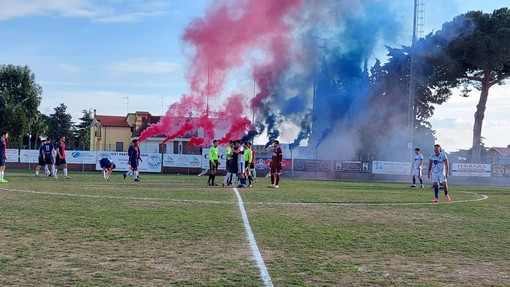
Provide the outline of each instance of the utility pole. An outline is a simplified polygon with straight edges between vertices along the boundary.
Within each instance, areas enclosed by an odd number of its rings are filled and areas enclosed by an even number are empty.
[[[425,5],[424,0],[414,0],[414,4],[413,31],[412,38],[410,64],[409,85],[408,108],[408,120],[409,136],[408,149],[412,150],[408,154],[412,154],[413,143],[414,139],[414,135],[416,111],[415,103],[416,93],[416,70],[415,72],[416,60],[415,49],[417,38],[422,36],[423,32],[424,20],[424,16],[425,12],[424,9]]]
[[[127,110],[127,114],[129,114],[129,98],[130,97],[126,96],[121,98],[126,99]]]

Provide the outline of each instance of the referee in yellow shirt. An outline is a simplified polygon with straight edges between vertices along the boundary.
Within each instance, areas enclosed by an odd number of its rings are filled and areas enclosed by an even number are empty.
[[[208,182],[208,186],[218,186],[215,182],[215,177],[219,163],[218,142],[217,140],[213,140],[213,146],[210,148],[209,153],[210,172]]]

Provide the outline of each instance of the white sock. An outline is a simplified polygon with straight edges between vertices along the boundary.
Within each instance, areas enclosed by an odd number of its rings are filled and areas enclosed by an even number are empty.
[[[3,180],[4,174],[3,170],[1,173],[0,171],[0,180]]]
[[[68,177],[67,176],[68,174],[67,173],[67,168],[64,168],[63,170],[64,176]]]
[[[56,170],[54,164],[52,167],[52,172],[55,177],[56,175]]]
[[[35,173],[37,175],[39,175],[39,170],[36,170]]]

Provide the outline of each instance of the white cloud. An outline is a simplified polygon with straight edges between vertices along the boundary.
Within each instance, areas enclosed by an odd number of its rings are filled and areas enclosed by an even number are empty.
[[[112,1],[76,0],[17,0],[15,4],[8,0],[0,0],[0,20],[7,20],[15,18],[39,15],[46,16],[57,16],[83,18],[88,18],[93,21],[98,22],[118,23],[133,22],[137,22],[145,18],[160,16],[166,14],[170,7],[169,3],[162,1]]]
[[[474,115],[479,98],[480,92],[474,90],[468,98],[458,96],[459,92],[454,91],[452,98],[442,105],[436,107],[435,115],[430,119],[433,129],[437,131],[436,136],[438,142],[448,151],[454,151],[460,149],[468,149],[472,147],[472,142],[474,119]],[[493,86],[490,90],[482,128],[482,136],[487,147],[497,146],[502,147],[507,146],[510,142],[510,119],[508,115],[508,110],[510,110],[510,85],[503,85],[501,86]]]
[[[95,22],[112,23],[126,23],[137,22],[144,18],[160,16],[165,15],[166,13],[162,11],[156,11],[152,12],[134,12],[122,14],[118,14],[108,15],[96,17],[94,19]]]
[[[166,73],[179,72],[181,69],[181,65],[177,63],[161,61],[153,61],[142,59],[132,59],[121,62],[116,62],[112,63],[107,67],[112,71],[122,73],[148,73],[153,74]]]
[[[64,63],[60,63],[56,66],[62,71],[68,73],[79,73],[81,70],[81,68],[77,66],[69,64]]]
[[[131,112],[140,111],[147,111],[154,115],[160,115],[165,112],[170,104],[178,100],[178,97],[163,96],[156,94],[149,94],[127,93],[102,90],[79,90],[75,91],[71,90],[60,90],[52,92],[49,96],[44,96],[40,108],[41,113],[49,115],[54,113],[54,108],[63,103],[67,106],[67,112],[71,114],[73,121],[77,122],[82,115],[81,110],[96,109],[98,114],[123,116],[127,114],[127,111]]]

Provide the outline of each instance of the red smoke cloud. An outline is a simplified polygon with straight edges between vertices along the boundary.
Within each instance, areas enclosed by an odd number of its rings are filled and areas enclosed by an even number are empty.
[[[203,18],[192,21],[184,33],[183,40],[193,48],[189,69],[187,75],[190,88],[190,94],[182,96],[180,102],[172,104],[167,112],[157,125],[153,125],[144,131],[139,140],[144,140],[149,137],[161,134],[167,135],[165,141],[202,128],[204,132],[204,138],[192,138],[188,144],[201,146],[208,145],[215,138],[214,127],[216,122],[227,122],[230,127],[226,134],[220,139],[220,144],[227,143],[231,139],[241,138],[252,124],[246,117],[244,109],[250,105],[253,113],[278,84],[278,78],[290,65],[291,26],[286,21],[301,4],[301,0],[245,0],[243,1],[227,1],[211,8]],[[264,57],[263,64],[252,65],[253,77],[261,90],[253,100],[247,95],[233,95],[221,103],[222,93],[230,72],[248,64],[253,53],[257,53]],[[198,120],[188,122],[176,128],[175,117],[187,117],[190,112],[201,115]],[[223,108],[218,111],[209,111],[208,103],[220,104]],[[210,116],[217,116],[213,121]]]

